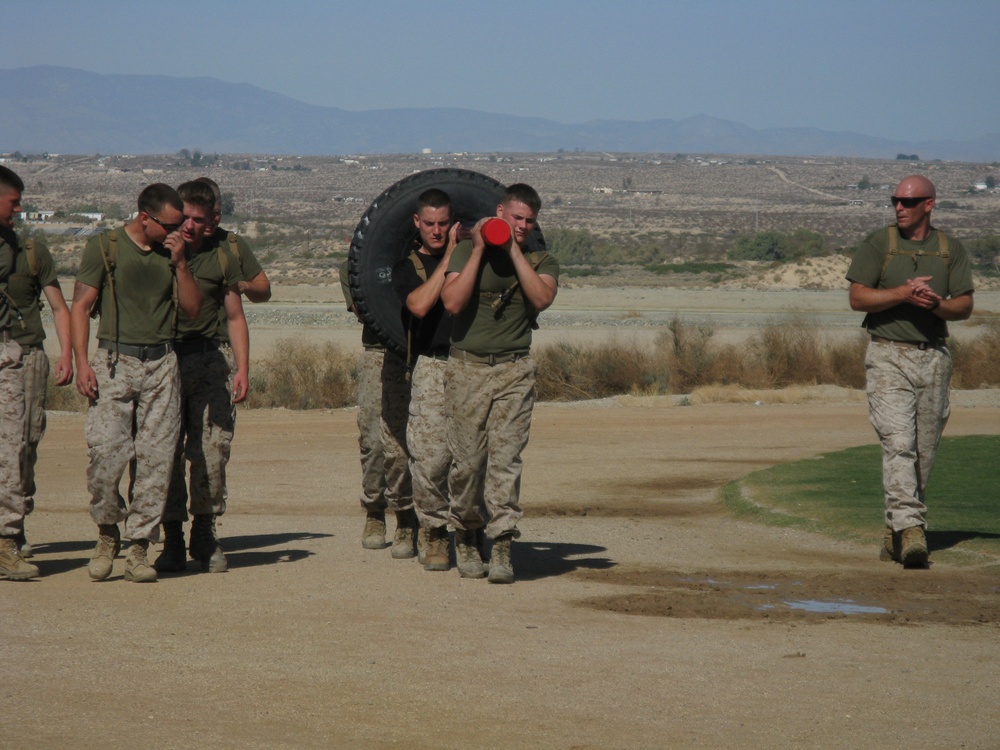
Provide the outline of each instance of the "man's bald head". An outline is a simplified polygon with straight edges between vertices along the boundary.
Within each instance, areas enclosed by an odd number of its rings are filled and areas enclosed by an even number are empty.
[[[902,179],[897,186],[895,195],[902,197],[915,197],[936,198],[936,190],[934,184],[928,179],[921,175],[910,175]]]

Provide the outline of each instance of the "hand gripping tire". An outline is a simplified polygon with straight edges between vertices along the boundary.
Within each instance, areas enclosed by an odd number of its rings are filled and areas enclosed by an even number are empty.
[[[417,211],[417,199],[426,189],[437,188],[447,193],[452,200],[452,216],[455,221],[471,222],[487,216],[494,216],[505,189],[503,184],[488,176],[469,170],[443,168],[424,171],[405,178],[385,190],[365,212],[355,230],[349,250],[348,262],[349,282],[356,309],[364,322],[387,348],[405,358],[407,348],[406,333],[402,320],[402,304],[392,287],[391,271],[394,264],[418,246],[419,236],[412,217]],[[544,238],[537,224],[529,239],[527,251],[541,251],[545,249]]]

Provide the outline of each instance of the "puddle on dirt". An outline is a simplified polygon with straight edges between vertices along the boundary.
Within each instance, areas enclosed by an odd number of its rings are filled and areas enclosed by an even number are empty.
[[[829,613],[850,615],[855,614],[886,614],[890,610],[880,607],[858,605],[849,600],[843,601],[793,600],[782,602],[788,607],[805,611],[825,614]]]
[[[620,613],[679,618],[748,619],[775,621],[809,621],[844,620],[883,624],[929,622],[959,625],[1000,624],[1000,602],[996,595],[997,575],[969,570],[939,571],[932,577],[918,576],[897,569],[809,572],[682,571],[617,566],[603,570],[578,570],[573,575],[591,582],[622,586],[632,590],[581,600],[580,605]]]

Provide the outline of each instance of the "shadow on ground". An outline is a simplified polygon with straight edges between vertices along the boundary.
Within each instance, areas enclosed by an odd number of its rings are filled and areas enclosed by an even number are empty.
[[[596,556],[596,553],[607,552],[605,547],[593,545],[566,543],[515,542],[512,552],[512,559],[517,580],[528,581],[563,575],[580,570],[608,570],[617,564],[605,556]]]
[[[304,549],[289,549],[286,545],[334,536],[330,534],[307,532],[286,532],[281,533],[235,536],[223,536],[221,540],[230,569],[270,565],[299,561],[315,553]],[[46,543],[35,545],[32,561],[39,566],[43,575],[53,575],[72,571],[87,567],[95,542],[88,540]],[[86,552],[86,556],[57,559],[45,559],[50,555],[79,553]],[[187,571],[173,575],[200,572],[198,562],[189,559]],[[123,564],[123,556],[127,554],[128,542],[123,541],[121,553],[116,560],[116,569]],[[155,561],[160,548],[154,545],[150,549],[149,560]],[[286,547],[278,550],[264,549],[278,546]]]
[[[978,539],[982,539],[991,540],[1000,539],[1000,534],[992,532],[969,531],[955,530],[944,530],[942,531],[927,531],[926,536],[928,547],[931,552],[938,550],[942,550],[949,549],[967,541]]]

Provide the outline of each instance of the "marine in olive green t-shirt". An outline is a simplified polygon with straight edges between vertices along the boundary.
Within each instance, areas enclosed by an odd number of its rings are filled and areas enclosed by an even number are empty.
[[[956,297],[973,291],[971,265],[963,244],[950,236],[947,239],[948,258],[941,256],[940,231],[932,228],[926,239],[915,241],[897,237],[897,253],[883,269],[889,246],[889,226],[870,234],[858,247],[846,277],[850,281],[874,289],[890,289],[906,283],[909,278],[930,277],[929,286],[942,298]],[[931,311],[914,305],[900,304],[883,311],[867,313],[863,325],[871,335],[895,341],[927,342],[944,340],[948,336],[947,323]]]
[[[157,243],[149,253],[136,246],[123,227],[92,237],[84,248],[76,281],[100,290],[100,319],[97,335],[98,339],[133,345],[157,346],[172,341],[174,324],[173,275],[169,251]],[[113,296],[105,282],[106,272],[100,244],[102,240],[107,248],[112,231],[117,237],[117,251],[114,271],[115,291]],[[112,315],[114,301],[112,296],[118,301],[116,314]],[[117,332],[112,329],[112,317],[116,318]]]
[[[510,288],[518,279],[509,254],[502,249],[487,247],[485,251],[472,297],[467,306],[454,317],[451,338],[451,346],[475,354],[497,354],[528,351],[531,344],[534,312],[519,290],[499,311],[493,307],[499,296]],[[473,243],[467,239],[457,245],[450,259],[448,273],[460,273],[470,259]],[[545,254],[535,271],[540,275],[547,275],[558,280],[560,264],[551,254]],[[528,254],[529,263],[534,259]]]
[[[201,248],[192,255],[189,249],[189,264],[196,280],[204,295],[201,311],[197,319],[191,322],[181,316],[177,323],[177,340],[204,339],[228,341],[228,320],[223,301],[229,287],[237,284],[243,277],[240,270],[238,261],[229,251],[228,242],[223,234],[224,243],[221,247],[214,236],[203,242]],[[223,254],[227,260],[223,264]],[[220,324],[220,320],[227,324]],[[226,335],[222,336],[224,330]]]

